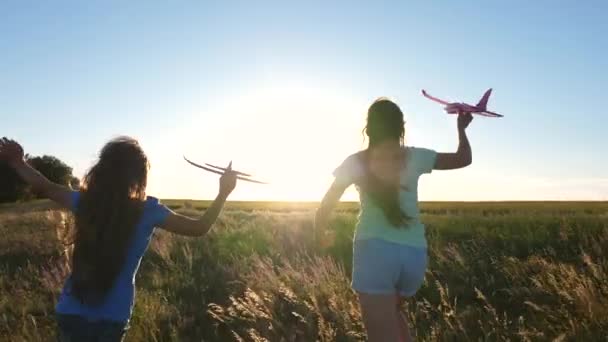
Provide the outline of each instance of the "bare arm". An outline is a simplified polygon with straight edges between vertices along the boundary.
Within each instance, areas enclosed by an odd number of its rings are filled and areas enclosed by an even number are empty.
[[[435,164],[434,169],[439,170],[449,170],[463,168],[471,164],[472,162],[472,151],[466,133],[466,129],[474,117],[469,113],[464,114],[459,114],[458,119],[458,133],[459,141],[458,150],[454,153],[438,153]]]
[[[330,215],[334,208],[335,208],[341,197],[349,185],[340,184],[334,181],[334,183],[330,187],[321,202],[320,206],[317,210],[315,214],[314,223],[314,233],[316,241],[320,241],[323,239],[326,227],[327,227]]]
[[[64,207],[69,208],[71,204],[71,195],[72,191],[67,187],[59,184],[54,183],[49,180],[43,175],[28,164],[24,159],[24,152],[22,147],[16,142],[3,137],[0,141],[0,161],[4,161],[8,163],[26,183],[32,187],[35,192],[39,193],[43,196],[52,200]]]
[[[189,236],[201,236],[206,234],[211,228],[219,216],[226,201],[229,195],[235,187],[237,174],[232,171],[227,171],[220,179],[220,190],[216,198],[211,205],[205,212],[200,219],[194,219],[175,213],[171,213],[160,226],[163,229],[180,235]]]
[[[186,236],[200,236],[204,235],[209,231],[221,212],[227,198],[225,195],[218,195],[212,204],[199,219],[193,219],[177,213],[171,213],[160,226],[163,229],[176,234]]]

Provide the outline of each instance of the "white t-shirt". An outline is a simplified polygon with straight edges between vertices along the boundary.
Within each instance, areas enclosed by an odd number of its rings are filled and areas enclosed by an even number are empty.
[[[401,187],[399,193],[400,206],[403,212],[411,219],[405,227],[395,227],[388,221],[381,208],[376,205],[362,190],[357,187],[360,197],[361,208],[354,239],[370,239],[375,238],[418,247],[426,247],[427,243],[425,237],[424,226],[419,220],[418,197],[418,179],[422,174],[431,173],[434,167],[437,153],[432,150],[414,147],[404,147],[406,151],[406,161],[401,171]],[[364,174],[366,169],[361,158],[361,153],[357,153],[350,156],[334,171],[335,181],[340,184],[346,186],[356,183]]]

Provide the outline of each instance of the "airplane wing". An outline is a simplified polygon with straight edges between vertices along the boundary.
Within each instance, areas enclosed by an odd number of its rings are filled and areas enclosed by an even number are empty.
[[[209,165],[211,164],[205,164],[211,166],[211,167],[205,167],[207,166],[200,165],[189,160],[184,156],[183,155],[184,160],[190,164],[196,167],[204,170],[210,172],[221,175],[225,174],[224,173],[224,171],[230,170],[230,168],[232,163],[231,161],[230,166],[229,168],[225,168]],[[260,184],[268,184],[268,183],[248,178],[250,175],[247,174],[242,172],[237,171],[233,171],[238,175],[237,179],[249,182]],[[211,168],[214,167],[220,170],[218,170]]]
[[[224,171],[228,170],[229,169],[217,166],[211,164],[205,163],[206,166],[217,169]],[[252,177],[250,176],[252,175],[237,171],[233,171],[235,172],[239,175],[248,177]]]
[[[223,175],[224,173],[224,172],[207,167],[200,165],[189,160],[184,156],[184,160],[190,164],[196,167],[216,174]]]
[[[237,176],[237,179],[253,183],[262,184],[269,184],[266,182],[259,181],[252,179],[240,176]]]
[[[449,103],[449,102],[436,98],[430,95],[424,90],[422,90],[422,94],[427,98],[433,101],[444,105],[448,105]]]
[[[486,111],[480,111],[478,112],[474,112],[474,114],[477,114],[482,116],[491,117],[505,117],[501,114],[500,114],[492,112]]]

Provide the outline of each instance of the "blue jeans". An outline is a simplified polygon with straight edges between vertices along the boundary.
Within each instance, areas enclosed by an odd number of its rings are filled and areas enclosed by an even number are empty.
[[[58,332],[58,342],[122,342],[128,328],[126,323],[107,321],[90,321],[84,317],[73,315],[67,315],[57,314]]]

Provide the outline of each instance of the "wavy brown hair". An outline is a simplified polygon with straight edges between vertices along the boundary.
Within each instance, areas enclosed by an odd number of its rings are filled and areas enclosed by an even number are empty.
[[[358,186],[380,207],[388,221],[395,227],[402,227],[410,218],[401,209],[399,197],[400,184],[389,184],[379,179],[370,170],[370,150],[376,146],[386,141],[391,140],[397,141],[400,145],[404,145],[405,129],[404,115],[398,105],[386,98],[379,98],[372,104],[368,110],[366,126],[363,131],[367,136],[369,140],[368,150],[363,151],[365,170],[365,175],[359,182]]]
[[[75,229],[71,237],[74,245],[72,260],[72,291],[76,298],[90,305],[99,304],[112,287],[124,265],[129,247],[135,232],[136,226],[142,214],[145,197],[149,164],[147,157],[136,140],[128,137],[119,137],[107,143],[101,151],[98,162],[89,170],[83,180],[80,198],[75,216]]]

